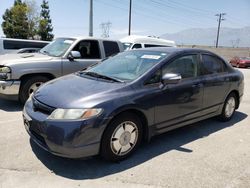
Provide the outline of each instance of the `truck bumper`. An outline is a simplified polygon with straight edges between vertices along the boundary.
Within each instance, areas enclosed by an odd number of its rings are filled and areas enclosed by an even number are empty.
[[[7,81],[0,81],[0,98],[2,98],[10,100],[18,100],[19,91],[21,82],[17,80],[18,81],[14,80],[9,80]]]

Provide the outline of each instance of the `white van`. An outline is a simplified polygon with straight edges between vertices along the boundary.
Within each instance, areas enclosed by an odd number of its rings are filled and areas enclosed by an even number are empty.
[[[4,38],[0,38],[0,55],[2,54],[11,53],[16,51],[16,53],[19,49],[28,48],[42,48],[48,44],[50,42],[48,41],[30,40],[20,39]]]
[[[154,37],[148,36],[144,36],[132,35],[121,39],[120,41],[123,43],[125,51],[126,50],[141,48],[156,47],[176,47],[176,45],[174,41],[162,39]]]

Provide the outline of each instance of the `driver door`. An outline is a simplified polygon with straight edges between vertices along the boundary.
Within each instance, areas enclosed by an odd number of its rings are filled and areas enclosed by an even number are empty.
[[[199,64],[198,55],[194,54],[178,57],[165,65],[162,69],[162,75],[169,73],[175,73],[179,74],[183,77],[180,82],[176,84],[170,84],[165,86],[159,90],[155,97],[155,103],[156,101],[155,110],[155,122],[157,126],[157,129],[162,130],[169,127],[174,126],[178,123],[190,119],[194,118],[198,116],[199,112],[202,108],[203,100],[203,86],[199,77],[199,70],[198,72]]]
[[[81,55],[81,57],[79,58],[75,58],[75,59],[71,61],[68,59],[63,59],[62,64],[62,74],[64,75],[79,71],[84,69],[92,65],[100,62],[101,60],[101,55],[99,42],[96,40],[82,40],[74,47],[72,51],[78,51]]]

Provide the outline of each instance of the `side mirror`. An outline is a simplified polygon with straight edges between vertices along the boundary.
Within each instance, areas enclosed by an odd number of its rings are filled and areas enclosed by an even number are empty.
[[[73,59],[81,58],[81,55],[79,51],[71,51],[68,56],[68,59],[71,61],[75,60]]]
[[[172,73],[165,73],[167,74],[163,75],[162,80],[163,85],[172,84],[176,84],[180,82],[182,78],[180,74]]]

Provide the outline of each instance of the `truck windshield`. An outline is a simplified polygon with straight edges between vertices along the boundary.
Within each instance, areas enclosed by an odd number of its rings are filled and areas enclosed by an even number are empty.
[[[75,40],[76,39],[61,38],[59,38],[55,40],[40,50],[41,53],[51,56],[60,57],[64,55],[65,53],[69,48]]]

